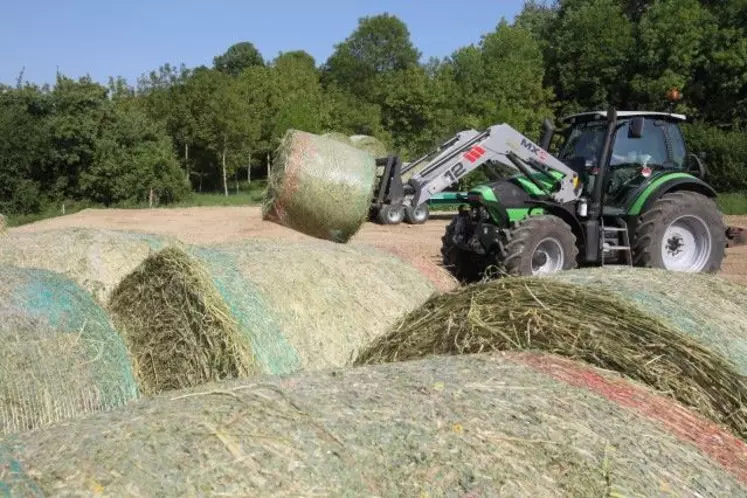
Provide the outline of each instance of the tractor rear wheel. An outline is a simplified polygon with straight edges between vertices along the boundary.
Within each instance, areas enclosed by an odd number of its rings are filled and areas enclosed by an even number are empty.
[[[633,251],[635,266],[665,269],[672,271],[696,273],[713,273],[719,270],[725,255],[727,243],[726,234],[726,226],[714,200],[695,192],[687,191],[666,194],[656,201],[651,208],[641,215],[636,232]]]
[[[578,253],[577,240],[570,226],[557,216],[549,215],[529,216],[518,223],[509,233],[509,238],[506,248],[507,255],[502,265],[506,273],[513,276],[537,276],[553,274],[562,271],[574,269],[578,266]]]
[[[441,250],[443,265],[460,283],[473,283],[479,281],[482,275],[484,265],[481,261],[479,255],[463,250],[457,246],[457,241],[463,240],[464,236],[465,225],[469,220],[460,215],[456,215],[447,227],[442,238],[442,246]]]

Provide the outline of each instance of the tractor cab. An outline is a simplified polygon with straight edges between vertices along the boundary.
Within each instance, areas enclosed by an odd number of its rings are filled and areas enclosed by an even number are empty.
[[[684,115],[667,113],[627,111],[617,112],[617,119],[607,160],[601,159],[604,164],[599,164],[608,129],[607,113],[602,111],[578,114],[564,118],[560,122],[566,126],[560,135],[562,140],[557,157],[579,174],[587,194],[591,194],[601,169],[605,169],[602,188],[605,206],[622,209],[635,191],[654,177],[673,172],[687,172],[699,177],[705,176],[703,166],[698,156],[688,155],[683,134],[678,124],[687,120]]]

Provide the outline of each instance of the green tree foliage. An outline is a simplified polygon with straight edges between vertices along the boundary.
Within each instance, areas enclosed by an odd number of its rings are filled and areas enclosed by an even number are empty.
[[[244,70],[251,67],[264,65],[264,60],[260,53],[252,43],[248,42],[240,42],[229,47],[225,53],[214,58],[214,68],[218,71],[234,76],[238,76]]]
[[[707,179],[717,191],[726,192],[740,192],[747,193],[747,129],[723,130],[711,125],[699,123],[683,127],[688,144],[693,152],[705,153],[705,162],[708,173]]]
[[[133,87],[117,76],[103,86],[87,78],[73,79],[60,75],[53,86],[40,87],[20,82],[14,87],[0,86],[0,212],[16,214],[39,211],[52,201],[85,200],[110,205],[145,201],[151,190],[161,203],[179,199],[191,189],[229,191],[229,180],[252,177],[252,165],[264,174],[267,159],[289,127],[316,133],[336,132],[376,136],[408,162],[462,130],[507,123],[536,140],[543,118],[613,105],[620,109],[677,110],[696,119],[687,129],[687,141],[693,150],[706,152],[711,181],[722,191],[746,190],[747,151],[744,137],[747,126],[747,0],[528,0],[513,22],[502,20],[475,45],[456,47],[450,56],[423,61],[405,23],[390,13],[361,18],[355,30],[337,45],[328,60],[318,61],[303,49],[283,53],[266,60],[251,42],[239,42],[214,58],[212,67],[165,64],[142,76]],[[461,189],[488,179],[481,170],[460,181]],[[665,100],[666,90],[675,87],[685,98],[674,106]]]
[[[418,64],[421,54],[412,43],[407,26],[397,17],[387,14],[361,18],[358,27],[344,42],[337,45],[334,52],[325,64],[324,71],[325,82],[333,83],[357,95],[370,99],[375,91],[375,87],[381,76],[408,69]]]
[[[553,33],[549,58],[549,77],[565,111],[575,111],[592,108],[606,107],[610,103],[624,102],[630,76],[629,65],[635,44],[633,26],[626,16],[617,0],[568,0],[561,3],[557,24],[553,29]]]

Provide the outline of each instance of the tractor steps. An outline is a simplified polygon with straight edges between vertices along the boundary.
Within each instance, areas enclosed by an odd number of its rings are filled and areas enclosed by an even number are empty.
[[[605,264],[605,253],[611,252],[624,253],[626,262],[629,266],[633,266],[632,248],[631,247],[629,237],[629,231],[624,220],[618,220],[618,226],[606,226],[602,223],[600,232],[601,242],[600,247],[602,248],[600,261],[603,267]],[[619,241],[618,235],[622,234],[622,239],[620,244],[610,245],[606,240],[606,235],[614,235]]]

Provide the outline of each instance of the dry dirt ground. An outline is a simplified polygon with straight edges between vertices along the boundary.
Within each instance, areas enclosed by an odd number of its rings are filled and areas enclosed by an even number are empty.
[[[254,238],[294,241],[305,240],[307,236],[270,222],[262,221],[259,207],[201,207],[184,209],[104,210],[85,210],[76,214],[46,220],[12,229],[10,231],[27,232],[72,227],[102,228],[167,235],[175,237],[185,242],[198,244],[231,242]],[[419,267],[431,277],[442,290],[452,287],[453,283],[443,271],[435,267],[440,264],[440,245],[443,232],[452,214],[435,214],[426,224],[417,226],[404,224],[396,226],[382,226],[367,222],[351,242],[373,245],[402,257]],[[747,285],[747,245],[728,250],[722,273],[727,279]],[[727,217],[727,223],[747,228],[747,216],[737,217]]]

